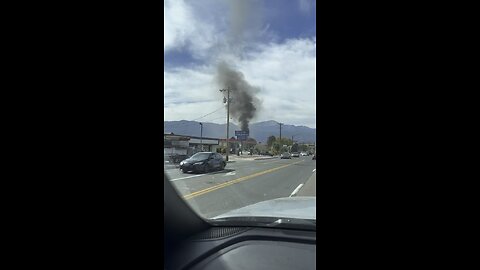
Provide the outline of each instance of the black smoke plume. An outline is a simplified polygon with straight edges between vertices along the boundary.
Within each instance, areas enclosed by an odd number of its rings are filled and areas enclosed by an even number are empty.
[[[242,131],[249,131],[249,122],[255,115],[258,107],[260,103],[255,94],[259,92],[259,88],[252,86],[245,80],[244,75],[240,72],[235,70],[223,61],[218,64],[217,76],[216,77],[218,83],[230,89],[230,114],[239,121]]]
[[[249,131],[249,123],[255,116],[259,109],[261,103],[256,96],[260,89],[249,84],[242,73],[234,68],[233,59],[239,59],[246,45],[258,29],[259,23],[259,16],[257,8],[254,6],[260,1],[250,0],[233,0],[228,2],[230,8],[229,17],[229,32],[227,37],[225,46],[220,53],[220,60],[217,66],[216,80],[221,88],[230,88],[230,110],[231,116],[237,120],[240,124],[242,131]]]

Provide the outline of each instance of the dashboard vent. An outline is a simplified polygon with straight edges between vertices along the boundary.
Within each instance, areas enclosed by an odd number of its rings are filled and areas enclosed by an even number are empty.
[[[208,230],[201,233],[195,236],[194,240],[207,240],[216,239],[231,236],[245,231],[249,228],[243,227],[213,227]]]

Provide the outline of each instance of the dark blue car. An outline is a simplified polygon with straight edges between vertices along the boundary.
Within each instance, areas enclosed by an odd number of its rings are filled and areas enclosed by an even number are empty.
[[[226,167],[226,163],[221,155],[217,153],[209,152],[200,152],[195,154],[189,158],[184,160],[180,162],[180,170],[185,173],[189,171],[198,172],[202,172],[207,173],[216,170],[222,170]]]

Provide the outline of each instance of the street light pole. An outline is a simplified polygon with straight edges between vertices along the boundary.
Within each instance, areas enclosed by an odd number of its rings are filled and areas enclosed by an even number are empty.
[[[203,151],[203,124],[201,123],[199,123],[201,127],[201,142],[200,140],[201,147],[201,151]]]
[[[229,115],[230,93],[230,88],[227,87],[227,89],[222,89],[218,91],[223,92],[227,91],[227,97],[228,98],[224,99],[224,103],[227,103],[227,119],[226,136],[226,161],[230,160],[229,159],[230,146],[229,145],[229,119],[230,119]]]

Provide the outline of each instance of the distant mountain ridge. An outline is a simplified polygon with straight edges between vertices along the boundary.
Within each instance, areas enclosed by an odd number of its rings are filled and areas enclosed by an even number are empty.
[[[278,122],[272,120],[268,121],[260,122],[250,124],[250,136],[259,142],[266,143],[268,137],[272,135],[278,138],[279,136],[279,127]],[[179,121],[164,121],[164,132],[192,136],[200,136],[201,127],[198,121],[192,121],[183,120]],[[289,138],[293,135],[295,141],[306,143],[314,143],[316,140],[316,129],[303,126],[287,125],[285,123],[282,127],[282,138]],[[226,124],[220,124],[204,122],[200,122],[203,124],[203,137],[218,138],[226,138]],[[235,134],[235,130],[240,130],[239,126],[232,123],[230,123],[229,133],[229,137],[233,137]]]

